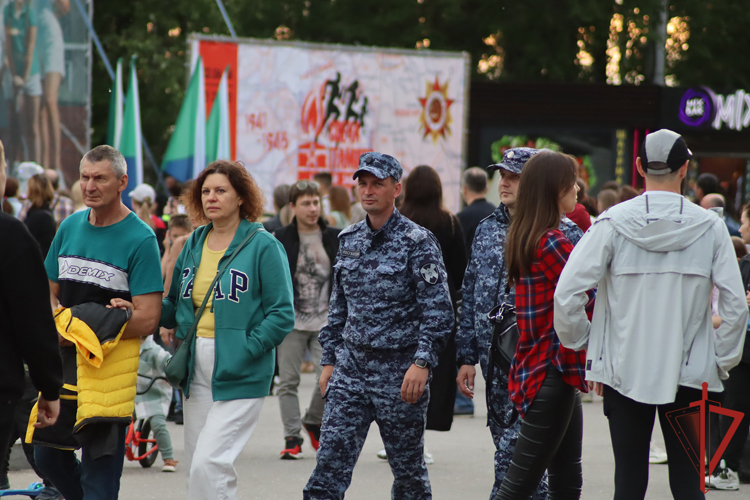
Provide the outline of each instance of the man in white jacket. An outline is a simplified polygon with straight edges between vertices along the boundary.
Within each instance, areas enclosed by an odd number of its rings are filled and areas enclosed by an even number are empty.
[[[720,392],[728,371],[740,361],[749,311],[734,250],[723,221],[715,213],[699,208],[681,195],[681,183],[686,174],[691,153],[681,136],[666,129],[647,135],[636,166],[645,179],[646,193],[606,210],[576,246],[560,277],[555,294],[555,329],[564,347],[587,351],[586,377],[604,397],[604,413],[608,417],[615,462],[615,500],[644,498],[648,481],[649,445],[656,412],[658,412],[669,459],[670,488],[675,499],[704,499],[700,486],[704,475],[695,468],[667,419],[666,412],[683,408],[702,398],[702,383],[707,382],[709,391]],[[710,300],[713,283],[718,288],[721,325],[715,332],[712,327]],[[599,286],[592,323],[588,321],[584,308],[587,301],[586,290]]]

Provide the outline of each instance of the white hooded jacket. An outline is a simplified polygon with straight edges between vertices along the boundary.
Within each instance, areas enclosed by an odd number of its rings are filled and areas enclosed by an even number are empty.
[[[651,191],[613,207],[603,213],[574,249],[557,284],[555,295],[555,330],[563,346],[576,350],[587,349],[586,376],[588,381],[602,382],[635,401],[648,404],[673,403],[679,385],[699,389],[707,381],[709,391],[723,391],[721,380],[728,377],[727,371],[740,362],[747,323],[748,307],[734,249],[724,223],[715,213],[702,209],[676,193]],[[711,300],[712,282],[718,288],[721,325],[714,334],[711,322]],[[592,322],[585,316],[586,290],[599,285]]]

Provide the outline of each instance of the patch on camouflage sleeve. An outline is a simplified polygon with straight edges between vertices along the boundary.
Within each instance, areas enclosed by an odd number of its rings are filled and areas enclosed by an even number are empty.
[[[428,262],[421,266],[420,270],[420,274],[425,282],[429,285],[433,285],[437,284],[440,280],[440,274],[438,264],[434,262]]]

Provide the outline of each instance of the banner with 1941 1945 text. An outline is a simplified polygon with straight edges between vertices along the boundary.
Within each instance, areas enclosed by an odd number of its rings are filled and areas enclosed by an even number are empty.
[[[465,164],[466,118],[468,107],[468,54],[458,53],[388,49],[230,38],[192,35],[189,42],[193,64],[201,55],[204,65],[207,110],[213,101],[223,72],[229,66],[228,79],[232,158],[243,162],[264,191],[270,203],[273,187],[312,177],[317,172],[331,172],[334,185],[353,186],[352,174],[356,171],[360,155],[368,151],[377,151],[392,155],[400,161],[406,172],[419,165],[428,165],[436,169],[442,180],[445,206],[454,212],[460,208],[459,184],[462,168]]]

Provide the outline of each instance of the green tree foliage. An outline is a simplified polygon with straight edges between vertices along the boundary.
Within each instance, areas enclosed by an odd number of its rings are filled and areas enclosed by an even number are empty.
[[[681,85],[707,85],[714,88],[732,90],[738,88],[750,89],[750,14],[750,4],[746,1],[702,0],[685,0],[680,2],[672,2],[670,9],[670,16],[688,16],[690,29],[689,48],[674,69],[675,76]]]
[[[203,32],[205,27],[211,32],[227,33],[224,23],[215,3],[207,0],[175,0],[168,2],[137,0],[130,0],[125,2],[97,1],[94,5],[94,26],[113,67],[120,56],[126,63],[123,86],[127,87],[127,65],[131,56],[136,55],[139,82],[142,130],[153,152],[157,162],[161,161],[187,86],[187,67],[188,63],[186,35],[192,32]],[[110,91],[112,87],[112,81],[99,54],[94,50],[92,73],[92,145],[106,143]]]
[[[223,0],[238,36],[354,45],[464,51],[471,55],[474,79],[491,78],[504,81],[579,81],[648,84],[653,68],[655,25],[663,0],[460,0]],[[157,161],[161,161],[187,85],[187,36],[191,33],[230,35],[215,0],[132,0],[125,2],[95,0],[94,25],[111,60],[137,54],[141,99],[143,128]],[[676,0],[669,2],[668,18],[679,16],[690,18],[689,50],[683,51],[666,69],[680,84],[706,84],[716,86],[750,87],[749,42],[750,9],[742,2],[707,0]],[[98,54],[93,57],[93,144],[105,142],[111,81]],[[614,43],[621,57],[618,71],[606,70]],[[613,15],[621,16],[621,31],[611,38]],[[486,63],[485,71],[475,70],[482,60]],[[583,50],[589,57],[580,58]]]

